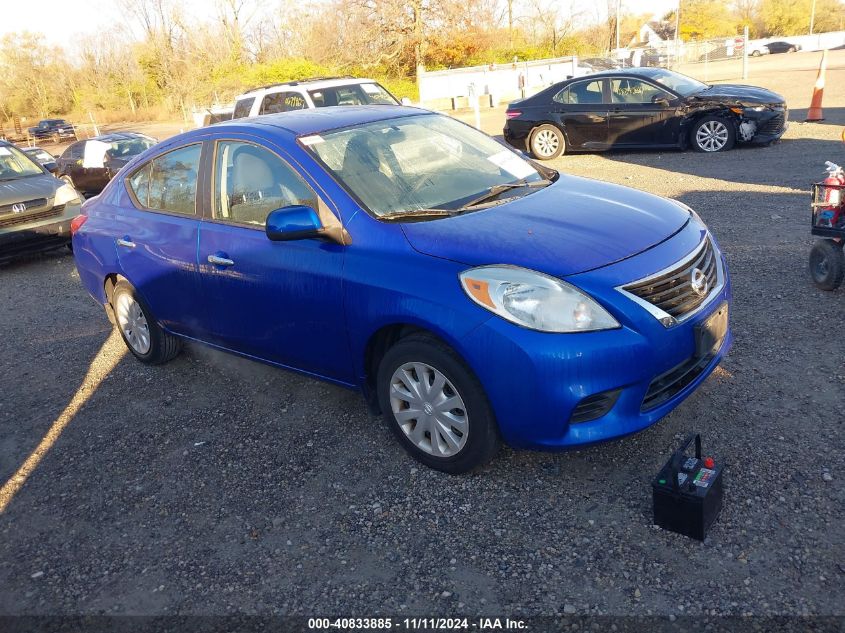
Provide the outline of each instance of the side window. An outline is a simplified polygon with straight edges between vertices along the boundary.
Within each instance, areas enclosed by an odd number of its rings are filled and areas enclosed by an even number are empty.
[[[129,176],[128,185],[140,204],[146,208],[193,216],[196,212],[197,177],[201,152],[201,144],[195,144],[169,152],[150,161]]]
[[[648,83],[637,79],[625,78],[611,79],[611,95],[613,103],[652,103],[659,98],[672,99],[670,94]]]
[[[149,162],[134,172],[127,180],[128,185],[135,197],[142,206],[149,207],[149,191],[151,162]]]
[[[82,158],[84,142],[80,143],[76,143],[68,147],[65,151],[60,157],[64,160],[77,160]]]
[[[592,81],[583,81],[572,84],[557,94],[554,98],[555,101],[567,104],[603,104],[603,80],[594,80]]]
[[[249,143],[233,141],[220,141],[217,145],[215,164],[215,197],[213,215],[214,219],[264,227],[267,215],[272,211],[290,205],[305,205],[317,209],[315,194],[298,175],[278,156],[266,149]]]
[[[261,108],[260,114],[268,114],[291,111],[294,110],[305,109],[307,105],[302,95],[295,92],[281,92],[266,95],[263,100]]]
[[[252,106],[255,100],[255,97],[249,97],[237,101],[233,113],[232,119],[236,119],[248,117],[250,114]]]

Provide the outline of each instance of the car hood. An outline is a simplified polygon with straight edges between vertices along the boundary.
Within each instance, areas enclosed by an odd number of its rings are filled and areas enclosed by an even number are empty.
[[[403,230],[412,247],[423,254],[455,261],[471,266],[494,264],[516,265],[561,277],[599,268],[630,257],[650,248],[671,237],[689,221],[689,212],[670,200],[630,188],[584,178],[562,175],[553,185],[491,208],[437,220],[403,223]]]
[[[53,199],[56,191],[63,183],[49,174],[44,174],[10,180],[0,181],[0,208],[17,203],[40,199]]]
[[[715,84],[704,90],[693,95],[693,99],[718,101],[723,103],[762,104],[785,104],[784,97],[772,91],[760,87],[732,84]]]

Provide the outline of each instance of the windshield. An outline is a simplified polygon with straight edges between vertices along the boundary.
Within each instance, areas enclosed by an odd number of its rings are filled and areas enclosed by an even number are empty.
[[[300,138],[301,142],[317,157],[347,190],[353,194],[376,216],[425,209],[456,210],[494,188],[503,185],[543,181],[544,177],[529,162],[486,135],[449,117],[435,113],[380,121],[354,127]],[[519,188],[520,193],[503,195],[525,195],[535,189]]]
[[[308,91],[316,107],[347,105],[397,105],[397,101],[380,85],[376,83],[363,83],[317,89]]]
[[[708,85],[690,77],[671,71],[663,69],[659,69],[650,73],[651,78],[685,97],[701,91],[709,87]]]
[[[10,146],[0,146],[0,181],[38,175],[42,175],[44,173],[40,166],[18,149]]]
[[[112,158],[128,158],[141,153],[153,146],[155,142],[149,139],[139,138],[112,142],[109,153]]]

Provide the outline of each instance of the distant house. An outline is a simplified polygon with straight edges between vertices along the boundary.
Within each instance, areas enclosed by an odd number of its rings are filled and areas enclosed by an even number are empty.
[[[633,47],[646,45],[649,46],[657,46],[663,43],[674,40],[674,24],[669,22],[661,21],[649,21],[642,25],[632,40],[629,46]]]

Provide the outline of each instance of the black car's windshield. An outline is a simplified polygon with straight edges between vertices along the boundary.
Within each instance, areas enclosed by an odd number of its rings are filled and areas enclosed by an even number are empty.
[[[316,89],[308,91],[316,107],[344,105],[397,105],[397,101],[380,85],[376,83],[362,83]]]
[[[116,141],[111,143],[109,153],[112,158],[128,158],[144,152],[155,144],[154,140],[141,138]]]
[[[706,89],[708,85],[690,77],[671,71],[663,69],[651,71],[649,76],[654,80],[660,83],[674,91],[686,97]]]
[[[41,175],[44,173],[40,166],[22,152],[16,148],[11,146],[0,146],[0,181],[10,180],[30,176]]]
[[[299,140],[314,153],[333,175],[376,216],[395,216],[418,212],[420,216],[437,217],[430,210],[460,211],[468,203],[483,197],[487,192],[500,193],[498,201],[517,194],[503,193],[509,190],[524,195],[540,188],[531,184],[546,179],[532,164],[486,135],[447,116],[429,114],[374,122],[341,130],[303,137]]]

